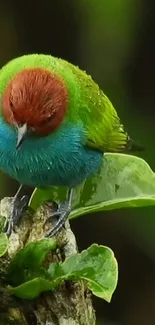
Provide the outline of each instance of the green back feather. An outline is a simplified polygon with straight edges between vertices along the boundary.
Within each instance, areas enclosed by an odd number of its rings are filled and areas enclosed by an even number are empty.
[[[61,59],[55,58],[49,55],[35,54],[31,55],[26,55],[11,61],[1,69],[0,76],[0,94],[2,94],[8,83],[14,76],[18,72],[26,68],[39,67],[58,73],[63,79],[69,92],[69,105],[67,114],[65,119],[73,123],[81,123],[85,130],[88,139],[85,145],[98,150],[115,152],[123,150],[127,146],[129,139],[128,135],[124,131],[123,127],[120,122],[118,115],[111,102],[99,88],[97,84],[93,81],[91,77],[77,67]]]

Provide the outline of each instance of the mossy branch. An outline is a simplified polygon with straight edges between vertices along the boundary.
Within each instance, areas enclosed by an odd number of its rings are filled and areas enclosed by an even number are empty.
[[[34,300],[23,300],[9,295],[6,290],[8,285],[7,280],[7,274],[8,268],[13,257],[17,252],[27,244],[33,241],[40,240],[43,238],[45,232],[49,230],[54,220],[50,219],[49,218],[52,211],[52,204],[47,204],[40,207],[34,215],[31,210],[25,212],[19,225],[11,235],[9,239],[9,246],[7,254],[0,258],[0,324],[6,325],[14,324],[21,325],[96,325],[95,316],[90,293],[87,289],[85,282],[81,281],[76,282],[66,281],[55,290],[42,293],[40,297]],[[58,261],[63,261],[68,257],[77,254],[78,250],[76,240],[68,221],[67,221],[64,229],[56,236],[57,244],[57,249],[53,254],[53,250],[47,257],[46,263],[50,263]],[[12,198],[4,198],[0,203],[0,215],[8,218],[9,215],[12,208]]]

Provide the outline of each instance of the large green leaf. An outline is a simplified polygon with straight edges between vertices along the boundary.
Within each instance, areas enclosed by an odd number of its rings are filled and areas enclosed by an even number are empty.
[[[93,294],[110,302],[113,293],[116,287],[118,276],[118,269],[116,260],[112,251],[110,248],[103,246],[94,244],[87,249],[81,252],[81,253],[71,257],[65,260],[65,262],[59,265],[51,264],[49,268],[49,273],[52,277],[54,281],[58,283],[64,279],[83,279],[88,281],[88,285],[89,289],[93,292]]]
[[[74,189],[72,205],[72,211],[69,218],[74,218],[84,214],[97,211],[118,209],[122,208],[137,207],[155,205],[155,175],[147,163],[142,159],[134,156],[122,154],[114,154],[106,153],[103,163],[99,171],[93,177],[88,179],[81,185]],[[30,201],[30,206],[35,210],[42,203],[48,200],[57,201],[64,200],[66,197],[66,189],[54,187],[50,189],[36,189],[33,194]]]
[[[31,266],[29,263],[29,274],[27,277],[27,281],[13,288],[9,289],[10,292],[21,298],[28,299],[33,299],[38,296],[41,292],[51,290],[56,288],[62,281],[67,280],[78,280],[83,279],[87,281],[88,287],[92,292],[95,295],[110,302],[113,293],[115,289],[117,284],[118,274],[118,268],[117,263],[112,250],[106,247],[94,244],[87,249],[76,255],[70,257],[60,264],[56,263],[51,264],[48,269],[43,272],[41,268],[36,265],[36,275],[33,267],[33,272],[31,272]],[[24,273],[25,263],[24,256],[27,260],[26,256],[28,251],[24,253],[23,249],[21,253],[23,256],[23,271],[21,267],[19,272]],[[18,272],[18,262],[16,266]],[[26,280],[26,276],[22,277]],[[29,245],[28,248],[32,251]]]

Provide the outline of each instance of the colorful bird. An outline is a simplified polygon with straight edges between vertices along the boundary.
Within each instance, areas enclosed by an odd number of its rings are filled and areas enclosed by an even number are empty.
[[[61,59],[56,58],[49,55],[35,54],[23,56],[15,59],[6,64],[1,70],[0,75],[0,89],[1,103],[0,126],[0,169],[15,179],[21,184],[37,187],[64,186],[68,187],[68,201],[59,205],[58,210],[55,215],[59,216],[55,226],[46,236],[53,236],[60,228],[64,223],[70,211],[71,203],[72,189],[98,170],[102,162],[104,153],[108,151],[113,152],[123,151],[125,149],[139,149],[134,146],[132,141],[124,130],[116,111],[110,101],[91,77],[77,67]],[[10,233],[14,224],[17,222],[20,216],[18,210],[19,190],[14,200],[14,208],[11,219],[7,225],[7,232]]]

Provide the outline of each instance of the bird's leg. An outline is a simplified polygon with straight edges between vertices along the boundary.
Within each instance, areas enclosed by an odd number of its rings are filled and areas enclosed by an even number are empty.
[[[70,189],[68,191],[68,197],[66,201],[59,204],[56,212],[52,212],[54,213],[50,216],[53,218],[53,217],[57,217],[58,219],[55,224],[53,228],[48,231],[45,235],[45,237],[53,237],[59,231],[61,227],[63,227],[71,211],[71,207],[72,195],[73,191],[74,190]]]
[[[6,232],[9,237],[14,227],[19,221],[22,214],[23,210],[27,205],[29,200],[28,196],[25,196],[21,197],[21,191],[23,187],[22,185],[21,185],[18,190],[13,199],[12,204],[12,210],[10,214],[10,216],[5,222],[3,231]]]

